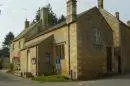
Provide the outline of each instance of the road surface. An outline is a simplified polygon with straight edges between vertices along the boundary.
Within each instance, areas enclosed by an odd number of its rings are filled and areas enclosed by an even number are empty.
[[[68,82],[46,82],[42,83],[33,81],[26,79],[21,78],[10,74],[4,73],[6,72],[1,72],[0,70],[0,86],[130,86],[130,75],[118,76],[112,78],[106,79],[97,80],[89,81],[84,81]]]

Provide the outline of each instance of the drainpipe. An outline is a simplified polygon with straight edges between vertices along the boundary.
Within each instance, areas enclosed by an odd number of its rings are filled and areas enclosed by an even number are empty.
[[[26,65],[27,63],[26,68],[26,72],[28,72],[28,59],[29,53],[29,49],[27,49],[27,60]]]
[[[124,63],[125,60],[122,56],[122,42],[121,29],[122,31],[120,24],[120,20],[119,23],[119,48],[121,60],[121,74],[124,74],[125,70],[125,61]]]
[[[36,76],[38,76],[38,46],[36,46]]]
[[[69,61],[68,65],[69,63],[69,76],[71,74],[71,70],[70,61],[70,24],[68,24],[68,51]]]

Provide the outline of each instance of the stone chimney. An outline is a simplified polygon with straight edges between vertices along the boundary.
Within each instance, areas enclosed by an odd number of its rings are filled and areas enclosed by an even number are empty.
[[[66,18],[67,22],[68,23],[69,23],[76,19],[77,17],[77,1],[75,0],[68,0],[67,3],[67,20]]]
[[[98,7],[99,9],[103,9],[104,8],[104,4],[103,0],[98,0]]]
[[[118,20],[120,19],[119,12],[115,12],[115,15]]]
[[[25,29],[29,27],[30,23],[26,18],[25,23]]]
[[[127,26],[129,26],[130,28],[130,21],[127,21]]]
[[[43,27],[47,27],[48,25],[48,8],[43,7],[42,9],[41,7],[40,14],[40,19],[42,22]]]

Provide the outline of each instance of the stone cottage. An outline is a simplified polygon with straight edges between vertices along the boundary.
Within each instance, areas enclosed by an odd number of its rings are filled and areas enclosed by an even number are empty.
[[[92,79],[108,73],[125,73],[130,72],[130,57],[129,59],[130,53],[129,54],[130,48],[130,40],[129,42],[130,34],[130,23],[129,21],[127,25],[121,21],[119,16],[119,12],[116,12],[116,15],[113,15],[105,10],[104,7],[103,0],[98,0],[98,7],[94,7],[86,11],[79,14],[77,14],[77,1],[75,0],[68,0],[67,3],[67,14],[66,21],[63,22],[52,27],[48,27],[48,12],[45,7],[40,10],[40,21],[37,22],[32,25],[30,25],[28,20],[25,21],[25,28],[14,40],[11,45],[10,56],[10,60],[14,63],[16,68],[18,72],[22,73],[22,75],[26,74],[28,72],[35,76],[40,75],[47,75],[58,74],[69,77],[73,79]]]

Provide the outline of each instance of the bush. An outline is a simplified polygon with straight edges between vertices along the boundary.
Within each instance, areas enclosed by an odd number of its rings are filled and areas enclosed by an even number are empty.
[[[63,76],[57,75],[54,75],[50,76],[40,76],[32,78],[32,80],[38,81],[42,81],[45,82],[43,81],[48,82],[56,82],[69,81],[69,78]]]
[[[13,71],[14,69],[14,64],[12,62],[10,65],[10,71]]]
[[[9,70],[8,69],[7,73],[13,73],[14,71],[14,64],[12,63],[10,63]]]

